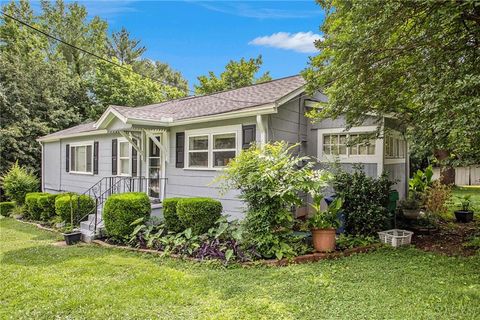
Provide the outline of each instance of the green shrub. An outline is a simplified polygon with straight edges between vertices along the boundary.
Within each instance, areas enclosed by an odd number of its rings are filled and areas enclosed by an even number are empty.
[[[151,212],[151,206],[149,198],[145,193],[137,192],[133,192],[129,193],[125,193],[113,195],[108,198],[105,204],[103,212],[103,218],[106,230],[108,235],[118,241],[123,241],[131,235],[135,227],[131,224],[136,220],[140,218],[148,219]]]
[[[220,201],[209,198],[184,198],[179,200],[176,207],[178,216],[183,226],[191,228],[193,234],[198,235],[205,233],[211,228],[220,217],[223,209]]]
[[[57,194],[53,194],[45,193],[47,194],[40,195],[37,199],[37,204],[40,209],[41,213],[40,216],[41,221],[48,221],[53,217],[56,215],[55,210],[55,201],[57,197],[61,195]]]
[[[32,173],[25,168],[19,166],[16,162],[9,170],[1,179],[2,183],[2,187],[5,191],[5,195],[15,202],[19,205],[23,205],[25,200],[26,194],[37,191],[39,187],[39,181],[37,177]]]
[[[168,230],[174,232],[182,232],[185,228],[179,218],[177,213],[177,209],[176,209],[178,201],[183,198],[167,198],[162,202],[163,208],[163,214],[165,221],[165,225]]]
[[[26,217],[33,220],[37,221],[41,219],[42,208],[39,205],[38,199],[43,196],[47,194],[48,193],[38,192],[32,192],[27,194],[26,193],[25,199],[26,213]]]
[[[55,212],[61,219],[67,223],[71,223],[71,207],[73,210],[73,224],[77,223],[80,219],[84,218],[87,214],[95,212],[95,201],[90,197],[86,195],[70,194],[63,194],[56,197],[55,202]]]
[[[7,217],[10,215],[13,210],[15,206],[15,202],[11,201],[9,202],[0,202],[0,215]]]
[[[309,158],[294,155],[299,145],[289,146],[288,142],[276,142],[262,146],[253,146],[247,150],[243,150],[236,158],[229,162],[221,178],[224,179],[223,189],[238,189],[241,193],[241,198],[247,203],[247,210],[245,220],[245,236],[243,245],[254,248],[262,257],[268,258],[275,257],[280,258],[292,256],[296,254],[295,246],[292,242],[293,215],[290,209],[294,206],[301,204],[300,193],[305,187],[305,181],[313,166],[313,162],[308,162]],[[299,168],[300,163],[306,164]]]
[[[374,236],[379,231],[383,230],[388,227],[389,222],[392,218],[387,208],[389,201],[389,195],[391,188],[394,183],[388,179],[387,175],[383,174],[380,178],[373,178],[368,176],[360,167],[356,167],[353,173],[341,171],[336,174],[333,184],[336,194],[344,199],[343,207],[342,211],[345,219],[345,233],[360,236]]]

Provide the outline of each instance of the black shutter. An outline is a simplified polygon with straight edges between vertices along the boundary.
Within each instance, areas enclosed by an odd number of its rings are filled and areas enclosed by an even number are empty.
[[[117,158],[117,139],[112,139],[112,175],[117,175],[117,167],[118,169]]]
[[[251,145],[251,143],[256,141],[256,125],[246,125],[242,126],[242,149],[248,149]]]
[[[137,176],[138,160],[137,154],[137,150],[132,146],[132,165],[131,174],[134,178],[135,177]],[[136,141],[135,139],[134,142]]]
[[[98,157],[99,145],[98,141],[95,141],[93,147],[93,172],[94,174],[98,174]]]
[[[184,168],[184,161],[185,143],[185,133],[183,132],[177,132],[176,135],[176,168]]]
[[[69,172],[70,170],[70,146],[68,143],[66,146],[66,172]]]

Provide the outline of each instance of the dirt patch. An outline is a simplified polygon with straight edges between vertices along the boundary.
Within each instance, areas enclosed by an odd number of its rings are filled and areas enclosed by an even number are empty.
[[[420,234],[416,233],[413,235],[412,242],[417,248],[427,251],[435,252],[452,256],[469,256],[474,255],[477,251],[472,248],[465,247],[464,244],[469,241],[472,236],[479,232],[480,222],[461,223],[449,222],[440,222],[437,231],[432,231],[431,234]]]

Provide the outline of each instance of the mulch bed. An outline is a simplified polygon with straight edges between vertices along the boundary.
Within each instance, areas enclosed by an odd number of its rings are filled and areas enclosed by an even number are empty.
[[[262,260],[240,263],[241,265],[248,266],[258,265],[277,266],[285,266],[291,264],[298,264],[309,263],[321,260],[326,260],[337,259],[359,253],[364,253],[375,250],[380,246],[380,244],[370,245],[371,246],[353,248],[342,251],[337,251],[329,253],[315,253],[299,256],[289,259],[283,259],[279,260],[275,259],[267,260]],[[116,248],[150,254],[163,255],[164,252],[152,249],[137,248],[112,244],[98,239],[91,242],[101,246]],[[205,260],[196,259],[179,255],[169,254],[169,257],[178,258],[187,260],[200,262]]]
[[[479,232],[480,223],[474,221],[469,223],[460,223],[452,222],[448,223],[444,222],[440,223],[437,231],[435,231],[430,234],[422,234],[414,233],[412,240],[412,244],[416,247],[422,250],[444,254],[450,256],[470,256],[476,254],[476,250],[472,248],[466,248],[463,244],[469,241],[474,234]]]

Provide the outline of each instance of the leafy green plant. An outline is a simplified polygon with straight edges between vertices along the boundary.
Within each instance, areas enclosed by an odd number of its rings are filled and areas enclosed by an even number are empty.
[[[237,189],[241,191],[241,198],[247,203],[247,210],[244,222],[245,234],[244,245],[253,246],[260,255],[267,258],[275,257],[279,258],[296,255],[292,243],[292,235],[293,216],[291,210],[292,206],[300,204],[299,191],[304,189],[308,174],[314,164],[308,162],[309,158],[295,155],[295,151],[298,145],[289,146],[287,142],[277,142],[260,146],[255,146],[243,151],[234,159],[230,161],[222,176],[219,178],[223,180],[222,186],[224,190]],[[306,164],[302,167],[298,164]]]
[[[463,244],[464,247],[471,248],[478,250],[480,250],[480,235],[474,235],[476,236],[472,236],[467,242]]]
[[[165,221],[165,225],[168,230],[174,232],[179,232],[185,229],[185,228],[177,214],[177,202],[183,198],[168,198],[163,200],[163,214]]]
[[[7,172],[2,178],[1,176],[2,187],[5,191],[5,195],[15,202],[19,205],[23,205],[25,202],[25,196],[29,193],[38,191],[39,185],[39,181],[37,177],[30,171],[25,168],[18,165],[17,161]]]
[[[400,200],[399,204],[400,208],[410,210],[415,210],[420,209],[421,204],[419,200],[411,193],[407,196],[407,198]]]
[[[186,226],[190,228],[194,235],[199,235],[208,231],[220,217],[223,209],[220,201],[210,198],[183,198],[178,201],[176,208],[178,216],[183,226]]]
[[[415,172],[413,176],[409,181],[409,191],[416,193],[418,193],[423,194],[426,190],[432,184],[433,180],[433,169],[431,165],[424,170],[424,171],[420,170],[420,169]]]
[[[337,216],[341,209],[343,204],[343,198],[337,198],[329,204],[326,210],[321,210],[319,205],[314,207],[316,211],[313,216],[309,218],[308,222],[308,226],[313,229],[323,229],[338,228],[339,224],[339,220],[338,220]]]
[[[81,219],[90,213],[94,213],[95,207],[95,203],[94,199],[86,195],[81,195],[70,193],[62,194],[56,197],[55,202],[55,212],[64,222],[76,224]]]
[[[116,194],[110,196],[105,203],[102,216],[105,224],[107,235],[117,241],[127,241],[135,228],[135,227],[131,224],[141,217],[146,219],[150,216],[151,210],[150,200],[146,194],[141,192],[132,192],[128,193]]]
[[[389,196],[391,188],[394,183],[388,179],[387,175],[385,174],[378,178],[369,177],[360,167],[356,167],[352,173],[340,170],[336,173],[333,185],[336,194],[344,199],[342,211],[345,219],[345,232],[348,234],[368,236],[375,235],[378,231],[383,230],[387,227],[391,217],[387,208],[389,200]]]
[[[358,236],[341,234],[336,241],[336,246],[337,244],[338,249],[342,250],[354,248],[359,247],[364,247],[378,242],[378,238],[371,236]]]
[[[9,202],[0,202],[0,215],[6,217],[8,217],[11,213],[15,206],[15,202],[11,201]]]
[[[469,211],[472,204],[471,195],[469,194],[467,195],[465,195],[457,197],[460,201],[460,206],[463,211]]]

